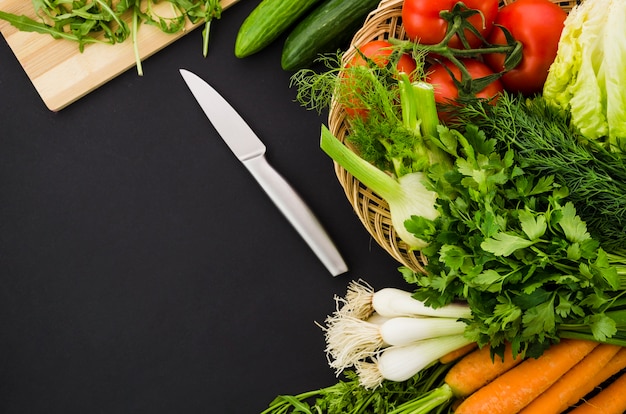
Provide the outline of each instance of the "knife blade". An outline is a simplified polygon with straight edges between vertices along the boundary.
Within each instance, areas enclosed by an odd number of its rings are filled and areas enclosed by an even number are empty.
[[[336,276],[347,271],[347,266],[333,242],[315,215],[293,188],[267,161],[265,155],[267,148],[245,121],[229,103],[211,86],[201,78],[188,70],[180,69],[180,73],[193,95],[216,130],[230,149],[248,170],[278,208],[309,246],[332,275]]]

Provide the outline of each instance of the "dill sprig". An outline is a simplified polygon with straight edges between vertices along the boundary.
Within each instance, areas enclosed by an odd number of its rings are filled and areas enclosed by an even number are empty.
[[[404,46],[396,45],[385,66],[364,56],[367,65],[342,65],[342,54],[323,56],[317,61],[326,68],[320,72],[313,69],[302,69],[292,76],[290,86],[297,86],[296,101],[306,108],[320,112],[330,108],[335,102],[346,114],[346,122],[349,126],[349,133],[344,140],[362,158],[380,169],[398,177],[415,172],[423,171],[436,162],[448,163],[447,156],[431,142],[432,135],[436,135],[436,126],[439,122],[437,117],[432,88],[424,88],[424,61],[418,52],[412,55],[418,57],[416,70],[411,75],[397,71],[397,63]]]
[[[470,121],[477,125],[488,135],[496,139],[501,150],[505,148],[512,148],[517,159],[527,172],[538,176],[555,175],[555,181],[568,187],[570,192],[568,200],[573,202],[579,215],[587,224],[589,231],[607,250],[623,252],[626,245],[626,163],[624,158],[618,154],[608,151],[594,141],[586,140],[578,131],[571,127],[567,114],[549,105],[541,98],[525,99],[518,96],[504,95],[495,106],[484,105],[479,102],[465,106],[459,112],[461,122]]]

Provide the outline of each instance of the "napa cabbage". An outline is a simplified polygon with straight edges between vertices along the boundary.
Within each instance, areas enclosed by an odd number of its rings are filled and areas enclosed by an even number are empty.
[[[626,0],[585,0],[571,10],[564,24],[556,58],[551,67],[543,91],[544,98],[551,104],[570,112],[571,122],[586,138],[599,141],[609,149],[626,153],[626,29]]]

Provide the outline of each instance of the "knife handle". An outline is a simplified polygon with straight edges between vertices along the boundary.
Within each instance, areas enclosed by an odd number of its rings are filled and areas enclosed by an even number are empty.
[[[297,231],[333,276],[347,272],[347,266],[326,231],[310,209],[286,180],[269,164],[263,155],[243,161],[245,165],[274,203]]]

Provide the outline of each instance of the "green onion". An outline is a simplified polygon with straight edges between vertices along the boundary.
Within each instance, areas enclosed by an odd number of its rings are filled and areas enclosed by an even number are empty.
[[[411,344],[400,346],[393,346],[386,348],[377,356],[373,358],[373,362],[364,361],[356,365],[356,370],[362,385],[367,388],[377,388],[384,380],[399,381],[405,381],[414,376],[424,369],[436,362],[440,358],[448,353],[456,350],[473,342],[463,335],[450,335],[419,341]]]

